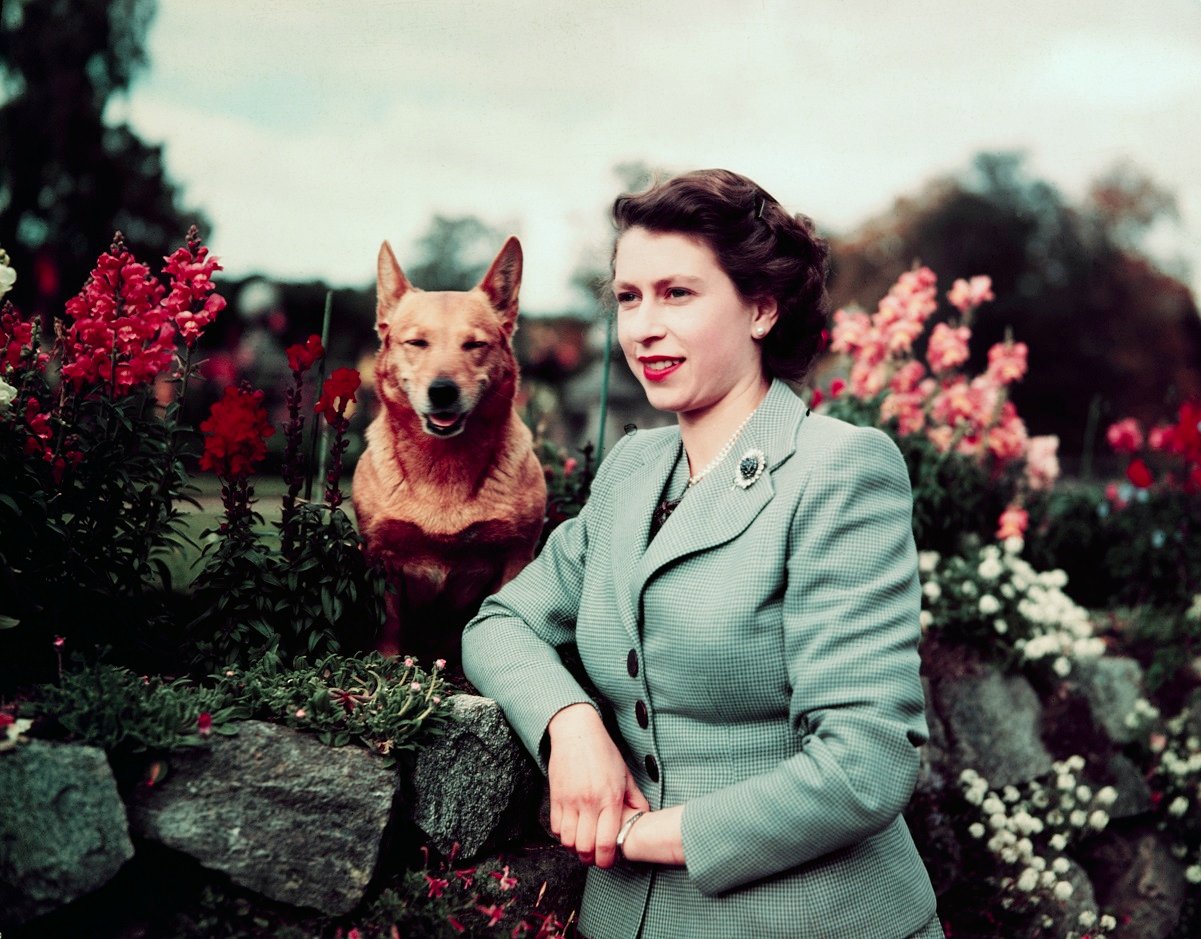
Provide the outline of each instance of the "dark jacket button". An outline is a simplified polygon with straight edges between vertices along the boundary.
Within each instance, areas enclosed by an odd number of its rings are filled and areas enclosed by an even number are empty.
[[[645,759],[645,764],[648,775],[652,782],[658,782],[660,777],[658,765],[653,755],[648,754]]]
[[[639,672],[639,665],[636,650],[632,649],[628,651],[627,662],[627,668],[628,672],[631,677],[637,677]]]
[[[648,712],[645,704],[642,700],[638,700],[635,705],[635,713],[638,724],[644,729],[648,728],[649,722]]]

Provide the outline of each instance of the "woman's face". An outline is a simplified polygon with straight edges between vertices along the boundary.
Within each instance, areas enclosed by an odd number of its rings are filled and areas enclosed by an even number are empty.
[[[621,234],[615,253],[613,290],[617,301],[618,337],[629,366],[642,385],[652,407],[692,417],[701,417],[733,395],[753,394],[766,380],[755,332],[758,326],[768,333],[776,318],[775,301],[752,302],[743,299],[720,266],[711,248],[702,240],[675,233],[658,233],[635,227]]]

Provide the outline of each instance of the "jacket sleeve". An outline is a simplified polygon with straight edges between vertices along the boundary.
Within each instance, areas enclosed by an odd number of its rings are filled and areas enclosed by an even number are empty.
[[[918,656],[920,596],[911,524],[912,500],[906,467],[893,441],[876,429],[856,429],[837,442],[810,470],[792,520],[783,611],[784,649],[791,691],[789,716],[800,750],[770,770],[685,803],[681,828],[688,875],[703,894],[714,895],[789,869],[840,848],[860,842],[890,825],[908,804],[916,781],[919,747],[928,738]]]
[[[485,600],[477,616],[465,627],[462,639],[463,672],[484,695],[496,700],[525,746],[546,773],[545,730],[554,713],[574,703],[596,704],[562,661],[556,647],[574,644],[576,619],[588,555],[588,523],[595,509],[595,496],[602,488],[605,475],[627,438],[622,438],[611,452],[593,482],[593,495],[576,518],[565,521],[552,533],[539,556],[499,592]]]

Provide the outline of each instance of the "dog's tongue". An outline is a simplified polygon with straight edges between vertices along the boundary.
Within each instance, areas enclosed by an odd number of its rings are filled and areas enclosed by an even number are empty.
[[[458,415],[448,415],[430,414],[429,417],[430,422],[439,427],[446,428],[454,425],[458,419]]]

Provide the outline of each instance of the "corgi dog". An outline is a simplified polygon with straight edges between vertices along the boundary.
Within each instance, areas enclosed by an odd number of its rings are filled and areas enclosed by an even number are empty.
[[[476,288],[466,291],[424,291],[409,283],[386,240],[378,255],[377,330],[380,340],[373,379],[381,408],[366,431],[366,447],[353,476],[353,505],[369,557],[383,564],[389,581],[387,617],[376,648],[384,654],[412,653],[424,659],[458,657],[461,629],[486,597],[512,578],[532,559],[544,522],[547,483],[529,431],[513,407],[519,379],[512,341],[517,322],[523,253],[517,239],[510,236]]]

